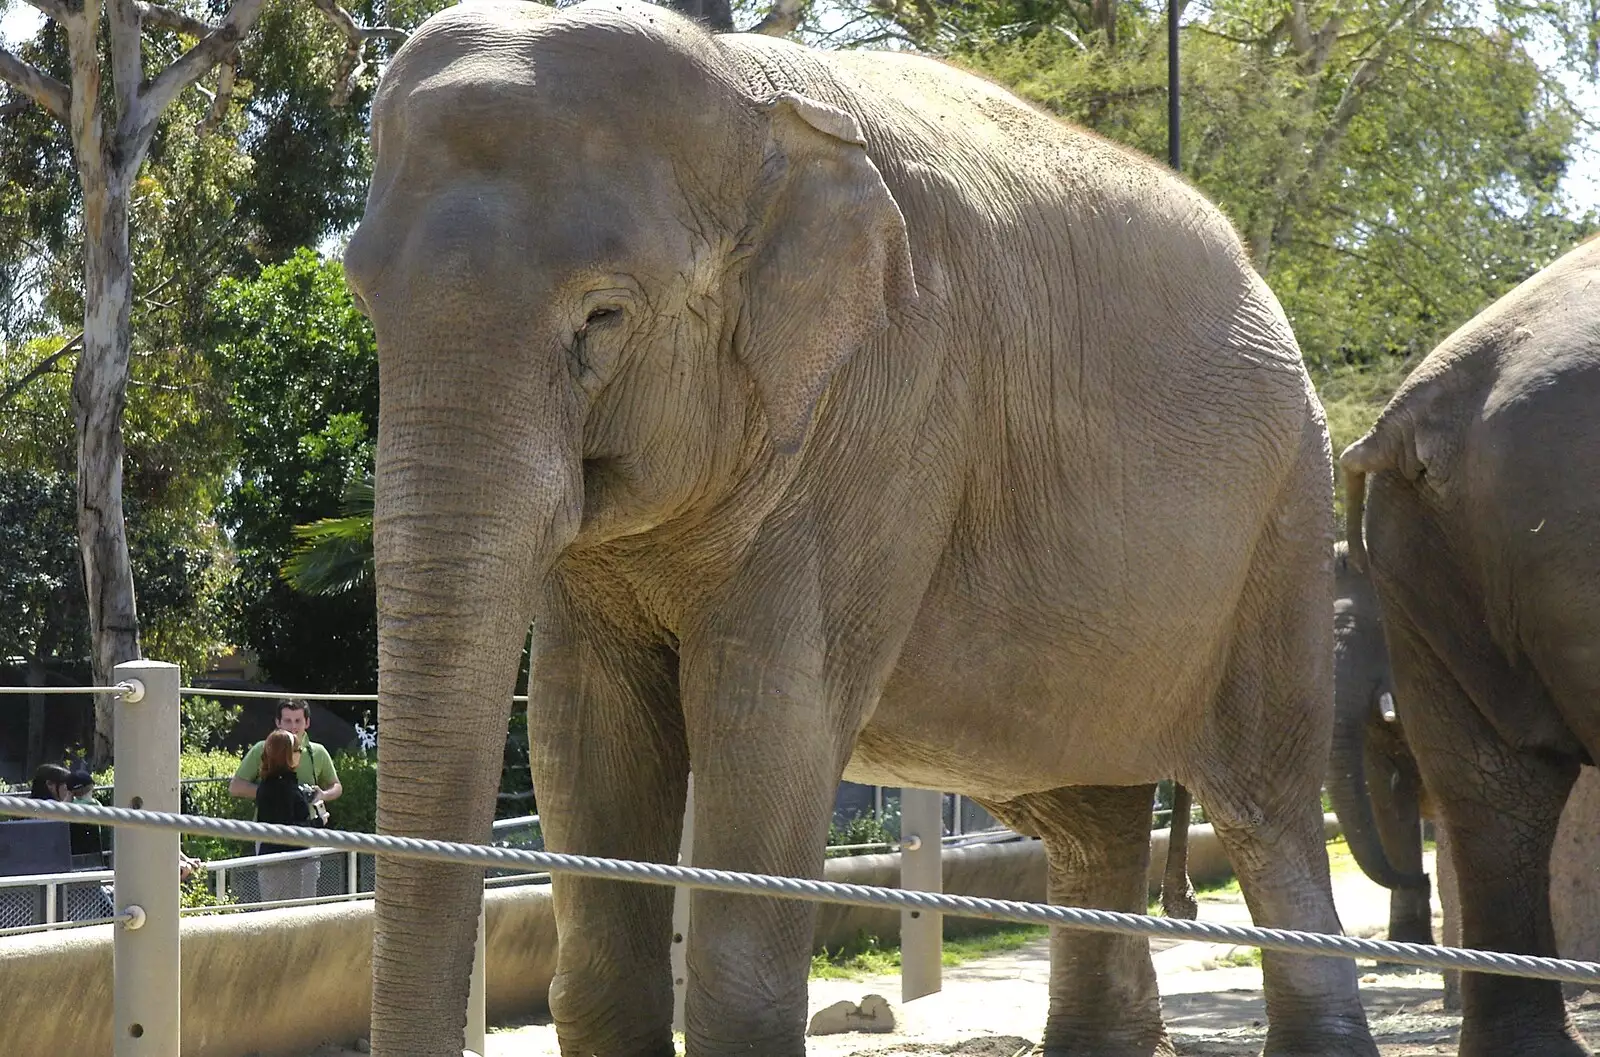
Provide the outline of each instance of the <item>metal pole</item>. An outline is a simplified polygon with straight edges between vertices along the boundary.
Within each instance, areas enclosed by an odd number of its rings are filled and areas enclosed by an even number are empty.
[[[686,1031],[687,939],[690,927],[691,889],[678,885],[674,891],[672,926],[673,930],[670,962],[673,982],[673,1030],[679,1032]],[[678,861],[679,866],[693,866],[693,832],[694,802],[693,777],[690,773],[687,782],[685,806]]]
[[[1168,38],[1168,88],[1169,164],[1176,171],[1181,171],[1179,63],[1179,30],[1180,0],[1168,0],[1167,24]]]
[[[486,946],[487,916],[484,896],[480,893],[480,908],[470,981],[464,1042],[466,1051],[481,1056],[486,1053]]]
[[[942,792],[902,787],[900,795],[901,821],[901,888],[933,892],[942,892]],[[941,990],[942,962],[942,913],[903,909],[901,927],[902,967],[902,1001],[910,1001]]]
[[[116,907],[122,919],[114,930],[113,953],[114,987],[113,1057],[180,1057],[181,993],[178,865],[180,844],[177,832],[129,828],[117,835],[114,862]],[[180,669],[174,664],[135,660],[115,667],[115,680],[138,684],[133,692],[120,698],[114,709],[114,742],[116,749],[115,807],[172,812],[179,810]]]

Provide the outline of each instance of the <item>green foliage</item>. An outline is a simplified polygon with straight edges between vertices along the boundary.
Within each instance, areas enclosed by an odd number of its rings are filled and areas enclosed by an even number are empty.
[[[358,751],[334,753],[333,762],[344,790],[340,798],[328,805],[330,817],[330,828],[358,832],[376,833],[377,761]]]
[[[77,542],[74,476],[66,472],[21,468],[0,469],[0,596],[10,608],[9,619],[0,622],[0,655],[25,657],[44,663],[79,664],[88,653],[88,618]],[[196,670],[216,640],[215,590],[222,576],[220,558],[203,531],[194,531],[142,501],[130,500],[128,507],[128,541],[145,629],[146,652]]]
[[[372,583],[373,568],[372,523],[375,494],[374,480],[371,473],[347,481],[341,501],[341,517],[321,519],[306,525],[297,525],[291,530],[295,541],[293,553],[281,570],[283,578],[298,591],[312,595],[339,595],[363,589]]]
[[[881,820],[870,813],[860,813],[851,817],[842,824],[836,821],[830,822],[826,843],[829,848],[859,845],[878,844],[889,844],[899,840],[900,826],[899,805],[897,801],[885,802]],[[830,852],[828,856],[855,854],[855,852]]]
[[[310,596],[293,590],[278,573],[293,553],[296,525],[337,516],[348,483],[370,474],[377,417],[376,353],[371,329],[350,300],[340,266],[304,249],[250,281],[224,280],[212,296],[214,363],[227,388],[238,470],[223,499],[222,516],[235,544],[239,574],[228,595],[229,624],[234,641],[255,651],[267,676],[283,684],[329,690],[370,690],[375,684],[376,654],[375,606],[370,584],[333,597]]]
[[[181,702],[181,744],[183,753],[209,753],[221,751],[225,737],[232,732],[242,711],[242,706],[215,699],[198,696],[185,696]]]
[[[0,621],[0,656],[35,658],[42,662],[61,657],[80,659],[88,653],[88,625],[77,544],[73,480],[65,474],[8,468],[0,471],[0,599],[5,599],[7,618]]]
[[[180,888],[180,907],[187,908],[220,907],[232,905],[232,901],[225,896],[220,898],[212,890],[212,883],[205,872],[196,870]]]

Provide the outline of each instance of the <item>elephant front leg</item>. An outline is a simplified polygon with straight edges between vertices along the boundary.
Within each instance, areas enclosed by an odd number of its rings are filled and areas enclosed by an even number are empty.
[[[722,642],[684,657],[684,700],[695,782],[694,866],[811,878],[822,875],[826,834],[842,762],[817,671],[821,656],[764,655],[761,646]],[[764,1057],[804,1057],[807,1010],[807,985],[816,911],[815,903],[698,890],[693,896],[688,938],[687,1051],[693,1057],[716,1057],[723,1054],[760,1054]]]
[[[667,863],[676,861],[686,788],[687,758],[675,689],[675,665],[666,649],[593,638],[541,643],[529,713],[532,770],[546,843],[552,851]],[[670,965],[672,890],[663,886],[597,880],[557,874],[552,885],[560,951],[548,1001],[563,1057],[671,1057],[672,996]]]

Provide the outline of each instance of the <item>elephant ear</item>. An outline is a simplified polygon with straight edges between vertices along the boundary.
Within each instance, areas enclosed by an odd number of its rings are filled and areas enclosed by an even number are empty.
[[[780,93],[759,103],[767,122],[765,153],[746,250],[751,254],[744,275],[743,309],[734,345],[755,382],[769,424],[774,448],[785,455],[799,448],[819,397],[831,377],[858,349],[887,325],[889,310],[915,301],[916,292],[904,218],[868,151],[855,118],[840,109],[791,93]]]

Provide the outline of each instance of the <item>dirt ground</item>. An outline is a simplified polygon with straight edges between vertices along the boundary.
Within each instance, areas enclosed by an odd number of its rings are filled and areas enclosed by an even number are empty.
[[[886,1034],[850,1033],[807,1037],[809,1057],[1028,1057],[1041,1037],[1048,1002],[1049,942],[1041,939],[1015,950],[944,969],[942,991],[902,1004],[898,976],[810,982],[811,1013],[843,1000],[858,1004],[869,993],[884,996],[895,1009],[895,1030]],[[1156,940],[1151,945],[1165,1021],[1180,1057],[1257,1057],[1267,1032],[1261,972],[1251,949],[1194,941]],[[1363,1003],[1382,1057],[1455,1057],[1460,1015],[1443,1011],[1442,979],[1437,973],[1358,962]],[[1387,925],[1389,895],[1352,867],[1333,871],[1333,894],[1346,933],[1360,936],[1382,935]],[[491,1028],[484,1057],[559,1057],[554,1028],[547,1021]],[[1249,924],[1249,914],[1237,893],[1202,895],[1200,916],[1207,921]],[[1568,1008],[1592,1047],[1600,1044],[1600,990],[1571,997]],[[362,1057],[357,1053],[334,1050],[314,1057]],[[1442,920],[1435,918],[1435,935],[1442,935]],[[1424,867],[1435,876],[1431,860]]]
[[[1362,986],[1362,999],[1382,1057],[1455,1057],[1460,1017],[1443,1010],[1441,981],[1438,974],[1401,972],[1382,976],[1369,972]],[[1266,1036],[1265,1013],[1259,986],[1192,991],[1163,997],[1163,1012],[1179,1057],[1258,1057]],[[887,1037],[856,1033],[809,1038],[808,1057],[1025,1057],[1034,1052],[1043,1024],[1018,1025],[1018,1033],[983,1032],[952,1040],[959,1031],[947,1016],[944,1030],[929,1031],[923,1017],[910,1016],[900,1010],[910,1034],[899,1030]],[[488,1057],[539,1057],[556,1054],[552,1028],[541,1024],[491,1034]],[[1592,1046],[1600,1037],[1600,993],[1593,992],[1569,999],[1568,1009]],[[1238,970],[1216,969],[1187,975],[1226,978]],[[1201,979],[1191,979],[1188,986],[1205,986]]]

